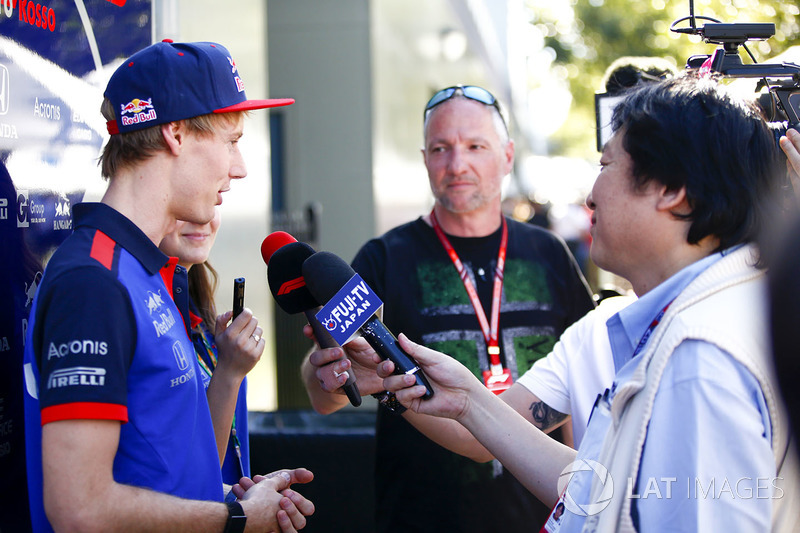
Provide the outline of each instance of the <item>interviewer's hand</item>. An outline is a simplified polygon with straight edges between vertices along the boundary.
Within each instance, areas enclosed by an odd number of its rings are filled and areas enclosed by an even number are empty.
[[[215,327],[215,339],[218,350],[218,360],[215,372],[221,371],[241,379],[257,364],[264,350],[266,341],[261,337],[263,330],[258,325],[258,320],[249,309],[245,308],[238,317],[228,324],[232,316],[232,311],[227,311],[217,317]]]
[[[384,378],[383,383],[385,389],[396,393],[397,399],[406,407],[418,413],[459,420],[467,413],[470,407],[470,397],[475,391],[480,392],[483,386],[467,368],[451,357],[410,341],[403,333],[398,338],[401,347],[417,361],[434,390],[434,396],[427,400],[420,399],[426,392],[425,386],[414,386],[416,381],[413,375],[393,375],[394,364],[389,360],[379,363],[377,371],[379,376]]]
[[[781,148],[787,156],[787,170],[792,185],[799,202],[800,200],[800,132],[790,128],[787,131],[786,135],[780,138],[779,143]]]
[[[376,366],[372,358],[375,352],[363,338],[356,338],[344,347],[324,348],[317,347],[308,357],[308,362],[313,368],[315,377],[319,381],[321,389],[329,393],[335,392],[345,394],[341,388],[348,378],[347,372],[354,372],[361,395],[377,393],[383,391],[382,384],[376,373]],[[303,332],[308,338],[315,340],[311,326],[305,324]]]

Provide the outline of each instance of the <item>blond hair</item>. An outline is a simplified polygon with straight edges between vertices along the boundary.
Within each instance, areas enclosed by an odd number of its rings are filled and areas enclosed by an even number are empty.
[[[168,149],[161,132],[161,124],[139,130],[112,135],[104,147],[98,163],[101,167],[101,174],[104,179],[111,179],[119,170],[133,166],[151,157],[157,152]],[[181,121],[186,127],[187,131],[200,136],[212,136],[219,124],[229,124],[237,122],[247,112],[241,111],[225,113],[213,113],[185,119]],[[117,120],[112,103],[105,98],[100,110],[107,121]]]

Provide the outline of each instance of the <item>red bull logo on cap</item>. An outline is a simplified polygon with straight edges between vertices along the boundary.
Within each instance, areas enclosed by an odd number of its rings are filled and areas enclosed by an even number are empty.
[[[234,76],[234,79],[238,92],[244,92],[244,84],[241,78],[237,74],[236,76],[237,71],[237,67],[234,60],[229,56],[226,57],[231,67],[231,72]]]
[[[157,116],[156,112],[152,104],[152,99],[141,99],[135,98],[128,103],[121,105],[121,123],[126,126],[155,120]]]
[[[152,103],[152,99],[140,99],[136,98],[130,102],[121,106],[121,114],[134,113],[139,113],[144,111],[149,108],[149,109],[153,109]]]

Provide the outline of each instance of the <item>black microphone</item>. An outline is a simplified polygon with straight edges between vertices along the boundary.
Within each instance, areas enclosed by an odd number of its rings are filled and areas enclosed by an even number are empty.
[[[261,248],[262,257],[268,267],[267,277],[269,287],[278,305],[288,314],[304,313],[312,329],[320,347],[327,348],[340,346],[320,323],[315,316],[321,306],[306,287],[302,274],[302,263],[316,252],[308,245],[298,241],[286,232],[273,232],[264,239]],[[356,383],[355,373],[351,368],[343,388],[351,404],[356,407],[361,405],[362,399]]]
[[[333,253],[321,251],[313,254],[305,260],[302,266],[303,277],[310,294],[319,302],[328,302],[357,274],[350,265]],[[391,360],[395,366],[395,374],[407,374],[414,375],[416,379],[416,384],[425,386],[426,392],[422,399],[428,399],[433,395],[433,391],[427,379],[415,360],[400,348],[395,337],[375,314],[370,314],[366,321],[357,329],[381,358]],[[375,294],[362,280],[361,285],[368,293]]]

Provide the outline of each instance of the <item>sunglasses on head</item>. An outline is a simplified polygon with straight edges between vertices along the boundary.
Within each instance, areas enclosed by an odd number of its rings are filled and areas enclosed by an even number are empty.
[[[460,93],[464,97],[486,105],[495,107],[503,120],[505,124],[497,99],[488,91],[478,86],[464,85],[459,85],[446,88],[439,91],[429,100],[425,107],[425,114],[438,105],[452,98]]]

